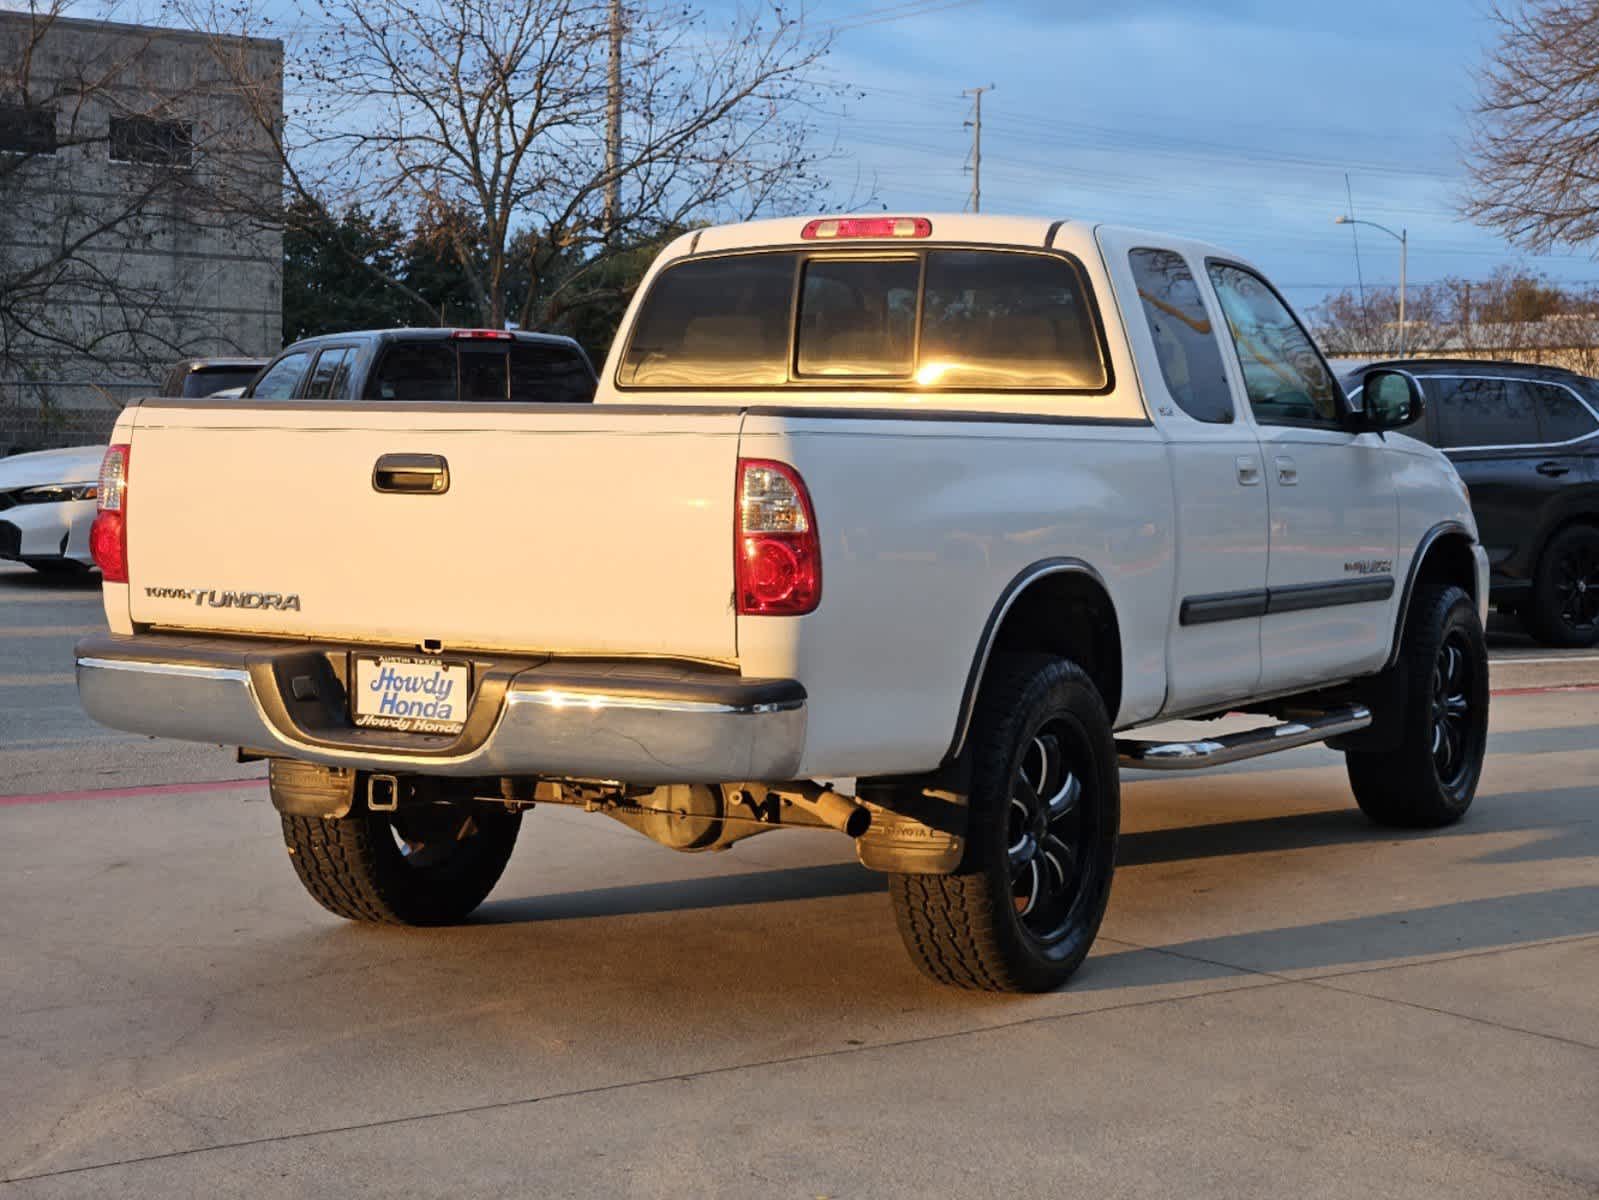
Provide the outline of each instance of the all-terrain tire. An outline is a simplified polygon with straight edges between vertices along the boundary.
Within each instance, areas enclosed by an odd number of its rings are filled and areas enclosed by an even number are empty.
[[[1119,823],[1119,777],[1110,721],[1097,689],[1077,664],[1045,655],[1023,654],[996,659],[985,682],[972,728],[972,769],[966,847],[960,867],[951,875],[892,874],[889,887],[902,939],[919,970],[940,983],[980,990],[1038,992],[1060,987],[1083,962],[1095,938],[1110,896]]]
[[[1590,646],[1599,641],[1599,528],[1589,525],[1574,525],[1560,531],[1546,545],[1535,568],[1532,593],[1519,613],[1525,629],[1537,640],[1549,646],[1572,647]]]
[[[1412,598],[1396,670],[1404,673],[1404,701],[1391,716],[1400,724],[1398,744],[1381,751],[1346,751],[1346,771],[1361,811],[1379,825],[1414,828],[1438,827],[1459,820],[1471,805],[1480,776],[1486,744],[1489,703],[1489,672],[1486,645],[1476,609],[1466,592],[1455,586],[1420,586]]]
[[[303,887],[319,904],[336,915],[355,921],[410,925],[443,925],[461,922],[480,905],[498,881],[510,857],[519,829],[521,815],[488,805],[466,806],[432,805],[412,813],[373,813],[360,806],[345,817],[334,819],[281,815],[284,842]],[[418,835],[424,827],[432,841]]]

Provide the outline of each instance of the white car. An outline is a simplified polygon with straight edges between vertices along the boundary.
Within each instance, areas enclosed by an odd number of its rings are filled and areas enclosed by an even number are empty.
[[[463,402],[448,352],[430,388],[357,402],[285,386],[222,405],[145,399],[121,414],[106,460],[95,540],[109,630],[77,645],[79,691],[88,715],[116,729],[228,745],[270,760],[270,790],[294,870],[317,903],[350,920],[427,924],[461,921],[492,889],[533,804],[599,811],[678,851],[710,851],[787,826],[839,829],[867,867],[885,872],[906,949],[932,978],[967,987],[1040,991],[1061,984],[1084,959],[1104,913],[1115,867],[1120,771],[1204,768],[1326,740],[1345,753],[1353,798],[1376,823],[1422,828],[1459,820],[1472,802],[1487,747],[1486,563],[1462,480],[1441,452],[1397,431],[1420,419],[1424,397],[1414,376],[1388,367],[1365,374],[1361,407],[1352,404],[1300,322],[1263,275],[1233,255],[1190,239],[1068,220],[940,215],[782,220],[695,230],[665,248],[632,301],[591,404],[505,401]],[[1272,723],[1180,741],[1146,725],[1246,711]]]
[[[0,460],[0,559],[18,560],[39,571],[70,572],[93,568],[88,536],[95,516],[99,469],[106,449],[102,446],[84,446],[27,453]]]

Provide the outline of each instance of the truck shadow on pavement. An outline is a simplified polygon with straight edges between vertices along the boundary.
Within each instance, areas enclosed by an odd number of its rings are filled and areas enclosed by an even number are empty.
[[[1081,992],[1123,988],[1136,959],[1139,983],[1152,983],[1292,972],[1331,976],[1361,972],[1418,960],[1515,949],[1561,939],[1584,938],[1599,934],[1599,886],[1576,886],[1405,909],[1358,917],[1131,948],[1090,960],[1070,988]]]
[[[1401,960],[1505,949],[1553,939],[1599,934],[1599,886],[1556,886],[1501,895],[1477,896],[1329,920],[1185,937],[1182,931],[1260,923],[1260,893],[1292,886],[1290,876],[1318,871],[1316,860],[1290,851],[1369,846],[1399,857],[1414,845],[1420,870],[1437,879],[1440,841],[1464,892],[1515,885],[1513,879],[1484,876],[1477,867],[1599,857],[1599,823],[1592,814],[1593,788],[1579,787],[1533,793],[1484,795],[1470,819],[1449,829],[1409,833],[1375,827],[1353,807],[1138,831],[1124,835],[1104,943],[1071,984],[1067,992],[1100,992],[1283,972],[1339,973],[1385,966]],[[581,941],[589,947],[587,968],[568,962],[568,969],[616,980],[632,959],[659,953],[641,942],[637,921],[651,928],[647,941],[678,936],[676,913],[709,910],[690,935],[719,942],[720,966],[746,982],[769,977],[773,987],[795,988],[794,957],[826,963],[831,987],[854,975],[900,974],[908,987],[918,980],[909,967],[894,973],[882,959],[897,960],[893,919],[882,878],[850,861],[494,901],[477,918],[487,934],[555,944]],[[1140,912],[1187,910],[1176,922],[1176,940],[1142,939]],[[775,921],[782,935],[721,940],[710,928]],[[759,917],[745,913],[774,903],[791,905],[781,916],[768,909]],[[595,940],[588,932],[596,919],[616,927]],[[1274,916],[1292,917],[1292,908],[1268,909]]]
[[[491,924],[576,920],[819,899],[886,891],[885,877],[851,862],[804,867],[766,870],[697,879],[624,886],[488,902],[478,911],[474,923]]]
[[[102,582],[100,574],[92,571],[76,572],[39,572],[23,567],[12,569],[0,569],[0,592],[33,593],[56,591],[66,591],[80,593],[99,591]]]

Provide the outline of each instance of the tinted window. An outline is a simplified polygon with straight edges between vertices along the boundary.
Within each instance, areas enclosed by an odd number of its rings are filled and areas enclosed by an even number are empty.
[[[431,340],[422,342],[398,342],[390,344],[384,351],[376,373],[367,390],[368,398],[409,402],[452,401],[457,399],[455,347],[450,341]]]
[[[592,401],[595,389],[593,373],[585,357],[571,347],[548,343],[516,342],[510,349],[510,399],[519,402],[586,403]]]
[[[465,343],[459,349],[460,383],[460,400],[486,402],[505,401],[508,397],[508,367],[506,346],[502,344],[490,348]]]
[[[189,123],[142,116],[112,117],[109,126],[109,157],[114,161],[171,166],[190,166],[192,161],[192,127]]]
[[[1209,269],[1239,359],[1252,411],[1259,423],[1339,426],[1336,382],[1302,327],[1266,283],[1252,273],[1229,264],[1211,263]]]
[[[1084,289],[1075,267],[1061,259],[1043,255],[981,251],[936,251],[928,253],[917,382],[933,386],[1098,390],[1108,383]]]
[[[617,381],[623,386],[778,386],[790,382],[790,354],[800,380],[834,379],[901,380],[908,386],[984,389],[1020,388],[1098,391],[1108,383],[1086,287],[1072,262],[1043,254],[936,250],[896,259],[817,255],[808,258],[797,321],[794,313],[797,255],[789,252],[746,255],[681,263],[662,272],[643,300]],[[922,289],[920,338],[912,337],[919,271]],[[800,344],[789,346],[796,327]]]
[[[1536,417],[1531,394],[1515,382],[1484,377],[1428,379],[1424,383],[1429,399],[1434,401],[1440,445],[1445,448],[1525,444],[1538,441]]]
[[[332,347],[323,350],[317,358],[306,394],[309,398],[322,399],[345,399],[349,371],[355,352],[354,347]]]
[[[1593,414],[1567,389],[1561,386],[1528,382],[1521,385],[1532,394],[1537,411],[1543,441],[1551,443],[1566,442],[1587,436],[1595,431],[1596,423]]]
[[[258,368],[222,368],[191,371],[184,374],[179,391],[183,397],[192,398],[208,396],[220,391],[247,386],[258,372]]]
[[[288,399],[293,397],[297,384],[309,364],[310,356],[309,352],[296,352],[284,356],[271,366],[261,378],[252,393],[253,397],[268,399]]]
[[[920,273],[920,259],[881,261],[835,259],[810,261],[805,267],[801,295],[796,369],[803,375],[908,376],[912,368],[916,299]]]
[[[654,283],[636,321],[618,378],[623,385],[662,386],[691,385],[771,385],[786,382],[790,317],[796,256],[792,254],[756,254],[683,263],[665,270]]]
[[[1141,249],[1129,253],[1131,267],[1168,393],[1184,412],[1200,421],[1225,424],[1234,418],[1233,401],[1215,330],[1206,311],[1196,281],[1182,257],[1172,251]]]

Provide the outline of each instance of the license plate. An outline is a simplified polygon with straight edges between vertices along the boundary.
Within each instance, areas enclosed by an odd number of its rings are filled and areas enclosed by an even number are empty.
[[[464,727],[470,696],[470,665],[425,658],[385,656],[379,657],[356,656],[352,695],[352,718],[357,726],[386,728],[409,732],[457,733]]]

